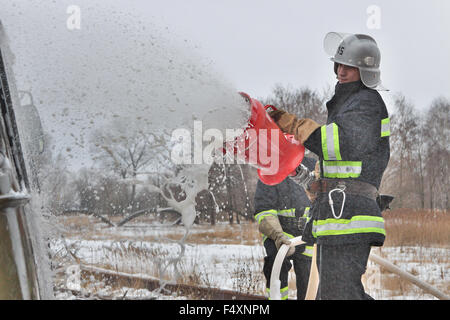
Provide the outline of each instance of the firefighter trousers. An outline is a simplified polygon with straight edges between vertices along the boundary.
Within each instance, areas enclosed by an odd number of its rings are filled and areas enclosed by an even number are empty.
[[[281,296],[287,298],[288,278],[289,272],[293,264],[296,279],[297,295],[297,300],[302,300],[305,298],[308,284],[311,262],[311,258],[302,254],[303,249],[298,245],[294,254],[284,259],[280,272],[280,278],[282,294]],[[266,288],[270,288],[270,278],[274,262],[277,254],[277,250],[274,241],[270,239],[266,239],[264,242],[264,246],[266,250],[267,255],[264,259],[263,273],[264,273],[266,280]]]
[[[319,274],[319,286],[316,299],[321,300],[372,300],[372,297],[365,293],[363,285],[361,281],[361,276],[365,273],[368,259],[371,247],[369,244],[359,244],[333,245],[323,244],[318,246],[317,255],[317,263]]]

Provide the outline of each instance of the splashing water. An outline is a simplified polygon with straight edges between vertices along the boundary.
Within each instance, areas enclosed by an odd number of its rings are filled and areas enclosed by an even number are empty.
[[[214,70],[211,62],[201,57],[189,42],[152,23],[154,17],[143,16],[114,1],[103,2],[77,1],[83,17],[80,30],[69,30],[65,24],[68,16],[65,10],[72,1],[49,2],[44,4],[40,1],[11,1],[0,0],[0,17],[11,40],[10,46],[15,56],[13,69],[18,89],[31,92],[41,117],[43,128],[54,137],[51,148],[68,159],[71,170],[77,170],[84,166],[96,166],[96,161],[92,156],[92,136],[107,136],[113,140],[102,139],[98,144],[103,144],[105,150],[112,146],[112,140],[126,142],[138,135],[159,134],[164,131],[166,135],[178,128],[186,128],[192,131],[194,121],[202,121],[203,130],[220,129],[225,136],[225,129],[245,128],[249,114],[248,107],[238,94],[236,88],[218,72]],[[195,198],[199,192],[208,188],[208,172],[210,164],[185,165],[165,182],[165,186],[178,185],[185,194],[185,199],[177,199],[170,189],[156,188],[172,208],[181,213],[186,234],[180,241],[181,250],[178,257],[167,263],[175,266],[184,253],[184,241],[196,217]],[[28,115],[19,108],[17,114],[18,124],[24,123]],[[171,148],[168,139],[161,139],[166,153]],[[163,159],[172,168],[168,156]]]
[[[162,30],[151,24],[152,17],[139,17],[135,13],[104,5],[94,4],[89,1],[80,1],[79,6],[83,15],[83,23],[79,31],[67,31],[64,18],[68,17],[57,10],[65,7],[50,5],[45,11],[32,6],[26,0],[26,6],[20,8],[22,14],[18,16],[18,5],[6,5],[6,13],[2,18],[8,33],[13,40],[11,45],[16,57],[15,72],[19,88],[30,88],[38,105],[45,127],[61,135],[58,142],[70,145],[78,144],[80,148],[87,148],[81,141],[95,129],[118,118],[130,128],[135,127],[157,129],[191,128],[194,120],[204,121],[203,128],[239,128],[245,126],[247,110],[235,89],[221,74],[213,70],[210,63],[196,53],[189,43],[181,42],[167,30]],[[69,133],[75,133],[73,138]]]

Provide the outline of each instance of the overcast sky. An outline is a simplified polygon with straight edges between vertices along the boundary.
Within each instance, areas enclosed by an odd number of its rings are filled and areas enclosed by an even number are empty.
[[[339,31],[353,33],[366,33],[377,39],[382,55],[381,66],[383,83],[394,93],[401,92],[419,108],[427,108],[435,96],[444,95],[450,98],[450,0],[421,1],[349,0],[336,1],[268,0],[215,0],[183,0],[153,1],[133,0],[126,2],[141,8],[142,14],[158,18],[178,33],[199,44],[204,53],[233,81],[238,88],[254,96],[268,96],[275,83],[290,84],[296,87],[305,86],[320,90],[328,84],[334,86],[335,80],[331,63],[323,51],[323,36],[330,31]]]
[[[193,0],[189,1],[130,1],[134,6],[143,8],[142,13],[157,17],[180,33],[200,44],[201,48],[236,85],[239,89],[255,96],[268,96],[275,83],[290,84],[296,87],[305,86],[320,90],[328,84],[333,86],[335,81],[331,63],[323,51],[323,36],[330,31],[340,31],[352,33],[367,33],[377,40],[382,53],[381,66],[383,83],[394,93],[402,92],[419,108],[426,108],[437,95],[450,96],[450,0],[420,1],[349,0],[337,1],[266,0],[224,1]]]
[[[43,16],[39,23],[54,24],[59,22],[45,17],[49,11],[58,12],[63,22],[67,17],[66,8],[70,5],[78,5],[81,11],[81,32],[84,26],[97,23],[101,26],[102,20],[95,21],[95,16],[89,14],[90,6],[97,4],[101,7],[115,6],[118,12],[131,12],[163,28],[168,27],[171,33],[178,35],[198,47],[201,54],[214,63],[215,68],[224,74],[238,90],[245,91],[254,97],[267,97],[276,83],[298,87],[306,86],[320,91],[329,86],[333,87],[336,80],[332,68],[332,63],[323,51],[323,38],[328,31],[336,31],[369,34],[377,40],[382,54],[381,75],[384,85],[392,91],[382,96],[388,98],[396,92],[401,92],[420,109],[428,107],[432,100],[439,95],[450,96],[450,0],[417,1],[353,0],[332,1],[274,0],[110,0],[13,1],[0,0],[0,17],[15,37],[19,37],[24,33],[35,33],[36,25],[26,26],[27,21],[37,20],[37,15]],[[16,12],[22,15],[19,20],[13,18]],[[17,28],[22,33],[13,33]]]

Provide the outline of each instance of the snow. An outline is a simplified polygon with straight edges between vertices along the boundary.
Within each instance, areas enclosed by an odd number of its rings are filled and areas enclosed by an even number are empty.
[[[144,277],[158,277],[158,266],[171,259],[178,257],[181,249],[179,243],[166,239],[165,235],[183,234],[183,228],[178,226],[149,228],[143,225],[136,224],[126,229],[113,228],[104,230],[103,238],[84,240],[80,237],[69,238],[65,239],[67,247],[71,249],[83,264],[102,267],[118,273],[123,272]],[[255,294],[264,295],[265,281],[262,269],[265,252],[261,242],[250,245],[244,244],[229,244],[215,243],[223,240],[211,238],[210,244],[190,244],[188,236],[184,254],[178,263],[179,280],[203,286],[233,290]],[[373,249],[375,253],[384,257],[406,271],[447,293],[450,282],[450,260],[450,248],[412,247],[383,247],[379,249]],[[375,299],[420,299],[431,300],[436,298],[411,284],[405,284],[395,287],[398,280],[398,276],[382,272],[379,267],[369,261],[368,270],[373,271],[372,278],[365,290]],[[167,299],[167,296],[159,296],[152,292],[139,291],[140,298],[153,299]],[[51,252],[64,251],[64,242],[56,239],[51,242]],[[174,281],[175,273],[173,266],[169,266],[165,277]],[[191,235],[205,231],[207,226],[192,226]],[[107,291],[110,298],[118,298],[123,291],[111,290]],[[117,237],[118,233],[128,240],[113,240],[110,235],[114,233]],[[151,234],[157,239],[142,241],[141,239]],[[289,295],[295,300],[295,289],[291,288]],[[65,294],[58,294],[57,299],[66,299]],[[379,276],[379,281],[372,281]],[[255,227],[251,225],[243,228]],[[172,296],[171,298],[184,298]],[[219,228],[227,227],[223,225]]]
[[[178,257],[180,250],[178,243],[166,243],[144,242],[121,241],[119,245],[116,241],[106,240],[80,240],[66,239],[66,244],[69,248],[73,248],[81,262],[90,265],[101,265],[111,270],[122,270],[129,273],[144,273],[156,268],[162,257],[166,260]],[[234,290],[237,279],[233,278],[243,263],[252,272],[259,273],[262,269],[261,260],[263,256],[263,248],[259,246],[237,245],[191,245],[187,244],[180,268],[186,275],[196,273],[200,274],[202,281],[213,287]],[[132,247],[144,251],[157,253],[159,257],[153,257],[151,262],[144,259],[148,257],[131,256]],[[64,249],[62,240],[52,243],[52,251],[56,252]],[[124,254],[116,254],[114,250]],[[120,255],[123,259],[118,258]]]

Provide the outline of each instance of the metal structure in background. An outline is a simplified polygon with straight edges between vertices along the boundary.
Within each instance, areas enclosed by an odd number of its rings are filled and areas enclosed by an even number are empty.
[[[13,96],[16,97],[15,86],[11,83],[13,79],[10,69],[7,52],[9,53],[3,28],[0,21],[0,108],[1,112],[0,125],[0,299],[39,299],[40,295],[35,257],[27,221],[27,210],[26,205],[30,199],[29,191],[30,187],[13,106]]]

